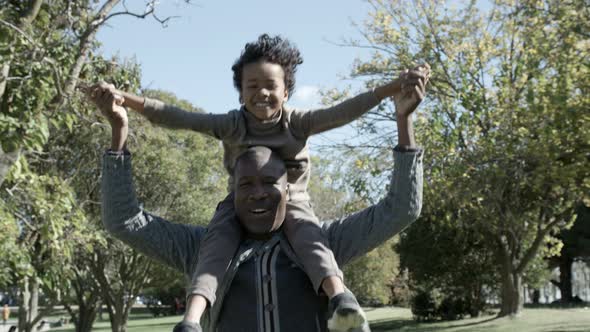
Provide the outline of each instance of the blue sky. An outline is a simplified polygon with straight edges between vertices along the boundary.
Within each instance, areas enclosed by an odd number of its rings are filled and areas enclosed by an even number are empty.
[[[121,16],[114,19],[98,33],[98,38],[106,55],[118,53],[125,58],[135,56],[142,67],[144,87],[167,89],[211,113],[225,112],[237,106],[237,94],[233,87],[231,67],[246,42],[255,40],[261,33],[280,34],[294,42],[302,52],[304,61],[297,74],[297,92],[290,102],[297,107],[316,107],[318,99],[314,97],[318,88],[330,88],[348,84],[340,78],[349,72],[354,58],[359,56],[370,57],[365,50],[337,46],[330,42],[339,42],[343,37],[360,36],[351,21],[361,23],[367,16],[369,5],[361,0],[308,0],[292,1],[270,0],[231,1],[225,0],[207,0],[193,1],[195,5],[187,5],[181,0],[162,0],[157,8],[160,17],[179,15],[165,28],[152,19],[139,20],[129,16]],[[135,1],[128,7],[142,13],[144,1]]]
[[[142,20],[127,16],[115,17],[99,31],[98,37],[105,55],[118,54],[123,57],[135,57],[141,65],[143,74],[142,85],[146,87],[168,90],[211,113],[221,113],[238,107],[238,95],[233,87],[231,66],[240,53],[245,43],[256,39],[261,33],[278,34],[288,38],[299,47],[305,62],[298,68],[296,92],[288,104],[296,107],[311,108],[319,105],[318,89],[360,85],[361,84],[341,79],[350,72],[353,60],[357,57],[367,59],[371,56],[366,50],[333,45],[345,38],[361,38],[353,22],[360,24],[368,17],[370,5],[362,0],[300,0],[296,1],[268,0],[231,1],[227,0],[194,0],[191,6],[179,0],[162,0],[157,8],[158,17],[177,16],[165,28],[153,19]],[[144,1],[127,1],[128,9],[142,13]],[[349,128],[339,132],[345,135]]]

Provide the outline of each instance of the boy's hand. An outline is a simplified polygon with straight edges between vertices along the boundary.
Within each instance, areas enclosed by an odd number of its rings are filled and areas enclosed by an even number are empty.
[[[426,92],[425,88],[430,76],[430,66],[426,63],[409,70],[405,70],[400,74],[401,90],[393,94],[393,98],[396,109],[396,113],[397,117],[407,118],[412,114],[424,98]]]

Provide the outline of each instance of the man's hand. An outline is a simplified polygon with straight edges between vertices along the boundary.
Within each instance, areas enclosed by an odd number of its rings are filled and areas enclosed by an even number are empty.
[[[107,119],[111,125],[112,133],[112,142],[111,149],[115,151],[119,151],[123,149],[127,138],[128,130],[128,122],[127,111],[122,105],[124,102],[124,98],[117,94],[114,85],[101,82],[88,89],[87,94],[90,99],[94,102],[101,112]]]
[[[393,94],[393,98],[396,110],[397,117],[408,118],[415,110],[424,98],[426,92],[426,88],[430,75],[430,66],[426,63],[409,70],[405,70],[400,74],[401,90]]]

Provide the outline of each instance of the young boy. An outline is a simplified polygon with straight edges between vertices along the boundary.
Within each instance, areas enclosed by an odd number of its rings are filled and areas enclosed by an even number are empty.
[[[399,91],[403,82],[409,85],[427,81],[429,70],[428,65],[417,67],[422,76],[395,80],[390,83],[345,101],[333,107],[305,112],[289,108],[285,103],[294,90],[296,69],[303,61],[298,49],[287,40],[262,34],[255,42],[246,44],[245,48],[232,67],[234,84],[239,93],[241,108],[225,114],[207,114],[188,112],[152,99],[140,97],[116,90],[112,85],[101,84],[98,88],[108,90],[119,97],[122,104],[139,112],[156,124],[176,129],[190,129],[210,135],[222,141],[224,149],[224,165],[230,175],[228,189],[234,185],[232,176],[235,158],[249,146],[264,145],[280,153],[288,169],[289,199],[283,230],[316,290],[323,290],[329,298],[333,314],[328,321],[328,329],[345,331],[363,326],[367,320],[354,295],[345,291],[342,274],[322,233],[317,219],[311,207],[307,189],[310,173],[310,161],[307,142],[309,136],[347,124],[373,108],[383,99]],[[184,318],[173,331],[201,331],[199,321],[207,305],[215,301],[217,288],[239,244],[242,230],[236,221],[233,205],[234,196],[232,192],[219,204],[200,249],[197,269],[188,292],[190,297]],[[272,208],[262,206],[250,211],[252,219],[273,212]]]

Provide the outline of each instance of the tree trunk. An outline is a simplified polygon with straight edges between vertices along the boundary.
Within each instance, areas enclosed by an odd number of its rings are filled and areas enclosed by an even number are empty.
[[[36,278],[32,278],[30,282],[30,295],[31,293],[30,302],[30,309],[27,324],[28,328],[27,332],[30,332],[37,329],[34,328],[37,324],[35,322],[39,312],[39,284]]]
[[[68,303],[64,303],[64,306],[70,315],[72,324],[73,322],[76,332],[88,332],[92,331],[93,325],[100,308],[102,304],[97,298],[91,295],[89,302],[78,301],[78,310],[73,309]]]
[[[18,321],[18,332],[22,332],[26,331],[27,315],[28,317],[30,298],[30,294],[28,284],[28,277],[25,277],[22,283],[21,289],[19,291],[19,298]]]
[[[521,312],[523,305],[522,283],[522,276],[514,271],[511,271],[505,268],[502,272],[501,301],[500,311],[497,317],[514,316],[518,316]]]
[[[533,290],[531,298],[532,298],[532,303],[536,305],[538,305],[540,302],[540,288],[539,290],[538,288]]]
[[[112,332],[126,332],[127,326],[127,318],[126,311],[120,303],[115,303],[109,310],[110,317],[111,323],[111,328]]]
[[[565,256],[560,259],[560,267],[559,265],[560,273],[560,279],[558,284],[561,294],[561,302],[568,303],[573,301],[572,286],[572,273],[573,258],[569,256]]]
[[[92,327],[95,320],[98,312],[98,308],[101,304],[99,301],[97,304],[87,305],[80,307],[79,308],[78,316],[78,320],[79,321],[75,322],[76,326],[76,332],[88,332],[92,331]]]
[[[18,330],[21,332],[33,332],[39,320],[38,316],[39,284],[37,280],[25,277],[20,293],[18,319]]]

